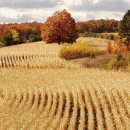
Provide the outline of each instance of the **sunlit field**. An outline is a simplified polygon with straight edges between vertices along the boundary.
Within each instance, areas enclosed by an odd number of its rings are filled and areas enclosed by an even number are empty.
[[[130,126],[130,74],[126,72],[99,70],[101,69],[91,69],[85,68],[81,65],[75,63],[71,61],[67,61],[59,58],[58,53],[60,49],[63,45],[51,44],[46,44],[42,42],[36,43],[31,43],[8,47],[1,48],[0,51],[0,130],[129,130]],[[101,42],[103,46],[106,46],[107,42],[103,40],[93,39],[88,38],[87,41],[93,40],[92,45],[99,45]]]

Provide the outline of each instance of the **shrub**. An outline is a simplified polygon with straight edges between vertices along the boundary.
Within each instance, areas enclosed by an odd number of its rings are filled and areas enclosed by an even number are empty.
[[[125,43],[121,40],[118,40],[114,41],[113,45],[110,41],[107,45],[106,51],[110,54],[116,54],[121,53],[127,55],[129,52],[129,50]]]
[[[37,35],[33,34],[32,34],[30,35],[29,36],[29,42],[33,42],[37,41]]]
[[[12,34],[11,32],[6,32],[1,38],[1,42],[4,43],[5,46],[13,45],[13,41]]]
[[[29,37],[29,42],[34,42],[42,40],[40,36],[37,34],[30,34]]]
[[[112,43],[110,41],[107,46],[107,51],[110,55],[112,53],[113,49]]]
[[[116,41],[114,43],[113,49],[114,47],[113,52],[114,53],[116,54],[117,53],[127,53],[128,51],[128,49],[125,43],[124,43],[120,40]]]
[[[98,49],[94,48],[91,47],[86,45],[87,44],[81,43],[75,43],[71,45],[66,45],[62,47],[59,53],[59,55],[61,58],[68,59],[80,58],[85,57],[89,57],[93,58],[98,55],[104,54],[104,51],[99,51]]]
[[[109,62],[108,65],[108,69],[114,69],[115,70],[124,69],[128,66],[129,60],[125,59],[127,58],[122,57],[124,56],[120,53],[115,55],[114,56]]]

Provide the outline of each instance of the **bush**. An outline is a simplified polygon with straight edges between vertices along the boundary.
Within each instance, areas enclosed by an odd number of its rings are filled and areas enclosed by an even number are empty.
[[[129,51],[125,43],[122,42],[124,41],[118,40],[119,41],[115,41],[114,44],[113,49],[114,47],[113,52],[113,53],[117,54],[116,53],[118,54],[119,53],[124,53],[124,54],[129,52]]]
[[[34,42],[42,40],[42,39],[39,35],[35,34],[30,34],[29,37],[29,42]]]
[[[128,60],[121,55],[123,54],[118,53],[120,54],[117,54],[112,58],[108,64],[108,69],[114,69],[115,70],[124,69],[128,66],[129,60]]]
[[[33,42],[37,41],[37,35],[33,34],[32,34],[30,35],[29,36],[29,42]]]
[[[75,43],[71,45],[66,45],[63,47],[61,49],[59,53],[59,55],[61,58],[68,59],[82,58],[85,57],[95,58],[95,56],[104,54],[104,51],[100,51],[95,48],[90,47],[83,43]]]
[[[12,34],[11,32],[8,32],[4,34],[1,38],[1,42],[4,43],[5,46],[8,46],[13,45],[13,41]]]
[[[127,55],[128,53],[129,55],[129,50],[126,44],[125,43],[124,44],[122,40],[116,40],[118,41],[114,41],[114,43],[109,42],[107,45],[106,51],[110,54],[119,54],[119,53]]]
[[[107,52],[110,54],[112,54],[113,50],[113,47],[111,42],[109,42],[107,46]]]

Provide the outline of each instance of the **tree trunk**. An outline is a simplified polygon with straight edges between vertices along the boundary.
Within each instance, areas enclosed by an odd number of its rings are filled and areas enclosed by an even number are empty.
[[[58,43],[60,46],[61,41],[61,37],[59,35],[58,39]]]
[[[60,39],[58,42],[59,46],[61,42],[60,43]]]

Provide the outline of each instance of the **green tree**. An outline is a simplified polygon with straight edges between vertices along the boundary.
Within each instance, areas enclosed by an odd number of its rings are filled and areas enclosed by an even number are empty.
[[[124,16],[121,22],[120,29],[120,34],[122,38],[126,39],[127,43],[130,43],[130,10],[128,10]]]

